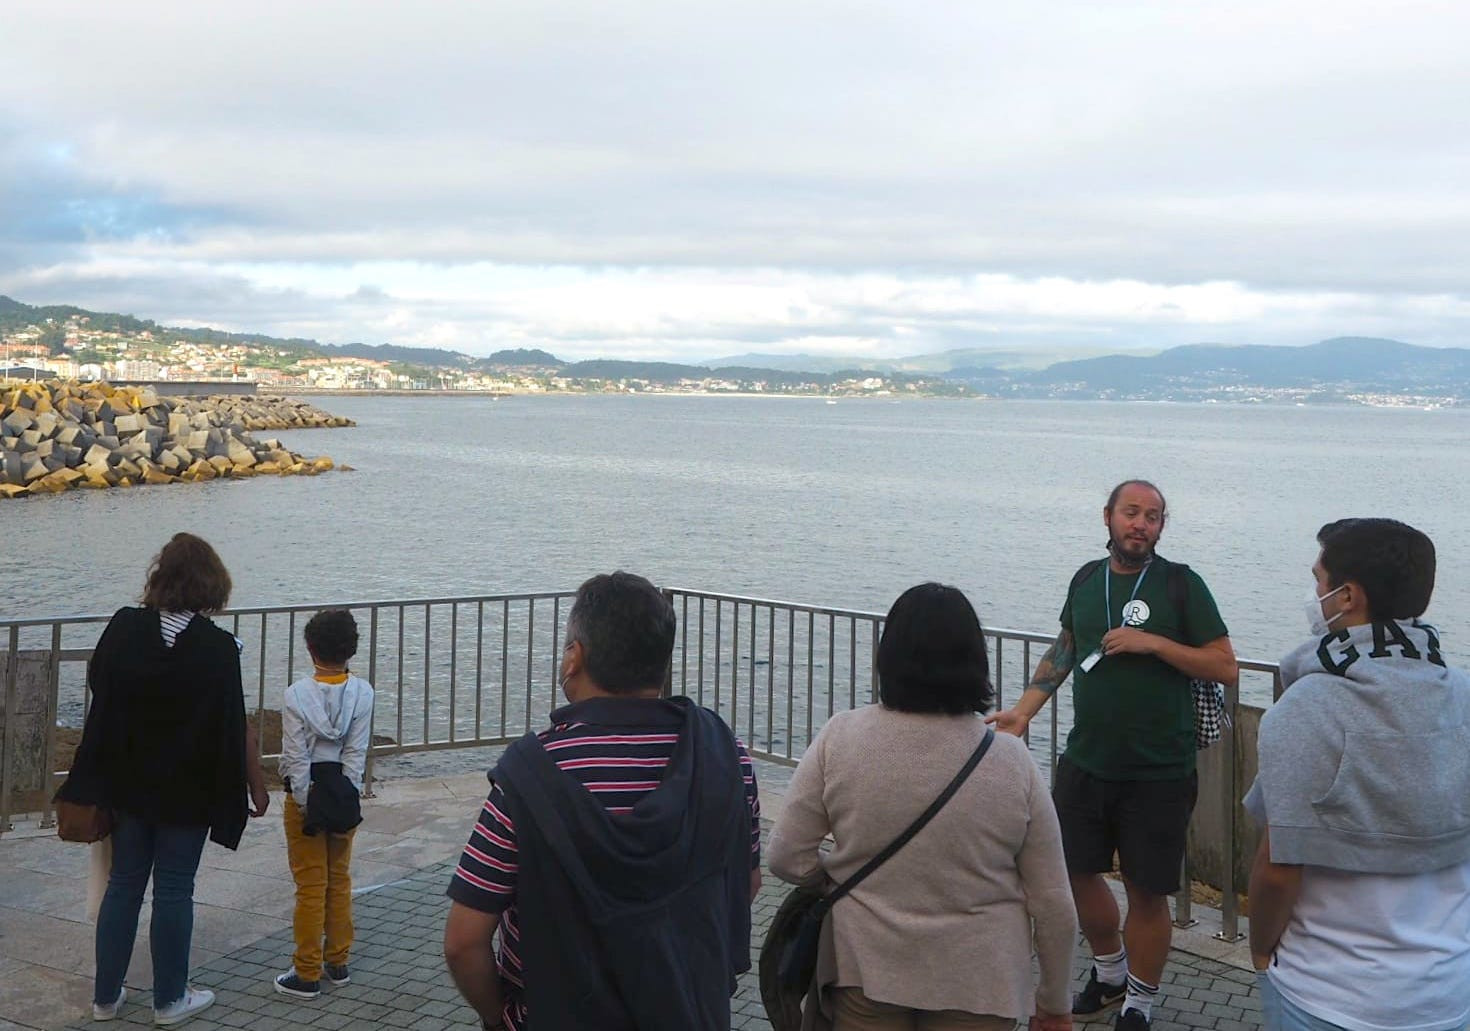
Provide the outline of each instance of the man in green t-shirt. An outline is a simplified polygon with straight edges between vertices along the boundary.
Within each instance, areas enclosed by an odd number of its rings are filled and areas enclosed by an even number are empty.
[[[1238,674],[1233,648],[1209,590],[1197,574],[1154,554],[1166,520],[1166,501],[1156,486],[1131,479],[1114,488],[1102,513],[1109,533],[1108,558],[1081,567],[1061,612],[1061,630],[1016,706],[988,717],[1001,730],[1020,735],[1070,673],[1073,677],[1073,727],[1057,769],[1053,790],[1079,922],[1095,956],[1088,983],[1074,999],[1073,1016],[1092,1019],[1121,1004],[1116,1031],[1147,1031],[1172,934],[1167,896],[1178,889],[1188,824],[1197,794],[1192,679],[1232,683]],[[1112,870],[1115,853],[1127,892],[1128,914],[1120,935],[1118,906],[1103,875]]]

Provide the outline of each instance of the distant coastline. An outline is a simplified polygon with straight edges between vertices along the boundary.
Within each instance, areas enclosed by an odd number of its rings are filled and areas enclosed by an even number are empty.
[[[551,397],[743,398],[846,402],[863,401],[882,403],[945,402],[976,402],[1108,404],[1180,405],[1287,408],[1291,407],[1400,409],[1419,411],[1464,409],[1470,406],[1453,398],[1402,395],[1352,396],[1262,397],[1250,396],[1234,398],[1196,397],[1174,398],[1142,397],[1012,397],[977,394],[957,396],[916,393],[860,394],[685,390],[669,389],[647,390],[606,389],[600,390],[555,390],[497,391],[431,388],[411,389],[326,388],[260,383],[259,396],[413,397],[501,399]]]
[[[1282,405],[1328,404],[1435,409],[1470,405],[1470,349],[1422,347],[1387,338],[1339,337],[1304,346],[1192,344],[1152,353],[1128,352],[1034,364],[1014,349],[965,348],[899,357],[743,354],[705,364],[601,358],[566,361],[542,349],[505,349],[486,356],[400,345],[324,344],[311,340],[158,325],[149,320],[64,306],[36,307],[0,295],[0,370],[15,380],[66,379],[153,383],[157,393],[180,393],[173,383],[251,385],[262,393],[318,396],[405,396],[490,397],[633,393],[675,396],[790,396],[832,399],[941,397],[1020,400],[1099,400]]]
[[[419,396],[470,397],[497,399],[514,396],[526,396],[531,393],[523,394],[501,391],[426,388],[422,389],[392,388],[326,388],[286,384],[258,383],[256,392],[262,396],[337,396],[342,397],[365,396],[394,396],[415,397]]]
[[[700,398],[768,398],[845,401],[860,400],[888,401],[911,400],[994,400],[977,396],[956,397],[916,394],[852,394],[734,391],[683,390],[668,389],[648,390],[607,389],[601,390],[555,390],[497,391],[427,388],[419,389],[348,389],[301,387],[293,385],[260,384],[259,393],[263,396],[346,396],[491,398],[622,396]]]

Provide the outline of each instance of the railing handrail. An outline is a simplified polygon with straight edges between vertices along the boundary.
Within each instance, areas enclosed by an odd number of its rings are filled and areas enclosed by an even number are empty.
[[[866,621],[886,619],[886,614],[882,612],[827,606],[742,595],[692,589],[676,586],[668,586],[660,589],[667,595],[677,595],[696,599],[774,607],[795,612],[829,615]]]
[[[662,588],[666,594],[673,594],[692,598],[770,607],[797,612],[881,622],[886,619],[886,613],[877,611],[826,606],[746,595],[741,595],[672,586]],[[984,626],[986,636],[1031,643],[1050,644],[1056,640],[1056,633],[1019,630],[1013,628]],[[1258,659],[1237,659],[1237,665],[1242,670],[1277,674],[1280,663]]]
[[[555,599],[575,596],[575,589],[450,596],[315,602],[301,604],[236,607],[224,609],[210,617],[230,618],[257,615],[289,614],[333,608],[358,609],[388,609],[404,607]],[[772,607],[790,611],[864,620],[885,620],[886,612],[830,606],[672,586],[661,588],[666,593],[700,599]],[[59,615],[18,619],[0,619],[0,629],[47,627],[57,624],[81,624],[106,623],[114,613],[100,614]],[[1051,644],[1056,634],[1002,627],[984,627],[987,636],[1030,643]],[[1266,660],[1237,658],[1239,669],[1273,674],[1279,672],[1279,663]]]
[[[392,599],[315,602],[291,605],[232,607],[208,615],[210,619],[243,616],[284,614],[331,609],[387,609],[413,606],[484,603],[508,601],[543,600],[574,597],[575,589],[556,591],[499,592],[494,594]],[[106,623],[115,613],[55,616],[21,619],[0,619],[0,631],[13,627],[24,628],[68,624]]]

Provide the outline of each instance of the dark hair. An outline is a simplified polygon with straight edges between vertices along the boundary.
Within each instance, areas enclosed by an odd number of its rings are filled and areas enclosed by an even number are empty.
[[[1383,518],[1354,518],[1327,523],[1318,531],[1317,539],[1321,547],[1321,564],[1327,573],[1330,586],[1336,587],[1349,580],[1356,582],[1366,591],[1370,616],[1374,619],[1411,619],[1420,616],[1428,607],[1434,585],[1436,566],[1435,547],[1426,534],[1400,521]]]
[[[582,644],[586,672],[601,689],[614,694],[634,693],[663,685],[670,668],[677,621],[672,604],[650,581],[638,575],[619,571],[592,577],[579,587],[567,622],[567,640]]]
[[[176,533],[151,562],[141,604],[161,611],[178,612],[190,611],[208,614],[216,613],[226,608],[232,587],[231,578],[215,550],[204,539],[189,533]]]
[[[889,708],[910,712],[936,712],[954,714],[988,711],[995,695],[989,678],[989,663],[983,630],[973,607],[963,593],[954,587],[928,582],[908,589],[897,599],[887,615],[876,657],[881,702]]]
[[[304,629],[304,638],[314,657],[329,663],[346,663],[357,651],[359,640],[357,625],[350,611],[343,609],[328,609],[317,612],[307,623]]]

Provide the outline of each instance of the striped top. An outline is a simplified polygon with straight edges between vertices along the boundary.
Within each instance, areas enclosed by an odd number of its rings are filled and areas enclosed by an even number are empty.
[[[516,833],[499,786],[493,783],[446,892],[450,898],[478,911],[501,914],[499,962],[504,1004],[503,1019],[511,1031],[524,1031],[526,1024],[524,989],[526,973],[517,951],[520,933],[515,904],[518,871]],[[558,767],[575,777],[614,814],[630,812],[639,798],[659,787],[661,773],[673,755],[679,734],[665,731],[642,733],[626,726],[609,727],[573,720],[558,721],[537,736]],[[737,741],[751,825],[751,870],[760,866],[760,807],[753,765],[745,745]],[[567,716],[575,705],[553,712],[553,720]]]
[[[173,648],[178,635],[184,631],[197,614],[193,611],[170,612],[159,610],[160,628],[165,647]],[[239,653],[243,655],[244,643],[239,637],[233,637]]]
[[[171,649],[174,645],[177,637],[189,624],[195,616],[194,611],[169,612],[160,610],[159,615],[161,632],[165,645]]]

